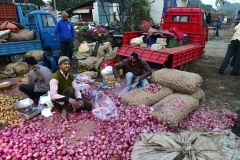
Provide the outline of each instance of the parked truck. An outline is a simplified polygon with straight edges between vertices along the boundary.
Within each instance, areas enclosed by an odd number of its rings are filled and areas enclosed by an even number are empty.
[[[53,33],[56,23],[57,22],[55,18],[51,13],[44,11],[38,10],[38,8],[34,5],[30,3],[11,3],[13,4],[0,3],[0,24],[1,24],[6,21],[14,22],[19,23],[25,27],[27,29],[35,32],[35,35],[36,39],[34,40],[14,42],[1,43],[0,46],[0,56],[7,56],[13,62],[25,61],[24,54],[27,52],[31,50],[41,50],[47,45],[51,46],[53,50],[59,50],[60,48],[60,42],[58,37],[57,42],[55,42],[53,37]]]
[[[117,55],[126,57],[130,56],[133,51],[139,54],[139,56],[149,62],[154,63],[163,68],[179,68],[183,70],[186,69],[188,63],[197,59],[201,57],[203,53],[203,49],[205,48],[205,44],[208,39],[208,29],[206,25],[206,14],[201,8],[197,7],[169,7],[166,12],[163,19],[162,18],[161,25],[163,30],[167,30],[173,27],[177,27],[179,31],[183,32],[185,34],[189,35],[189,43],[185,45],[181,45],[177,47],[172,48],[168,48],[157,50],[151,50],[150,45],[146,48],[142,48],[137,46],[131,46],[130,43],[131,39],[138,37],[144,33],[144,31],[126,32],[123,35],[123,44],[119,50],[118,49]]]

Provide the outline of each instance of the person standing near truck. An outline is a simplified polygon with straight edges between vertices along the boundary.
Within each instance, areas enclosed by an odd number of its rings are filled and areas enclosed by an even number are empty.
[[[219,14],[216,26],[216,31],[215,38],[219,38],[219,34],[222,23],[222,19],[220,15]]]
[[[38,62],[38,64],[46,67],[52,70],[53,74],[54,73],[59,69],[58,63],[58,59],[59,61],[60,55],[56,52],[51,50],[53,49],[49,46],[46,46],[44,49],[44,51],[42,55],[43,57],[43,61]]]
[[[233,76],[240,76],[239,72],[240,64],[240,24],[238,24],[234,29],[235,31],[236,29],[236,31],[233,36],[231,40],[231,42],[226,54],[224,58],[220,68],[219,73],[222,74],[224,73],[224,71],[229,63],[230,60],[233,55],[236,54],[236,56],[234,62],[233,68],[231,74]]]
[[[119,69],[123,69],[127,72],[126,75],[126,80],[127,86],[131,86],[133,84],[138,82],[137,87],[142,87],[148,84],[147,77],[152,75],[152,72],[147,62],[139,57],[137,53],[133,52],[130,56],[130,58],[125,59],[122,61],[118,63],[113,66],[113,73],[116,79],[116,82],[120,83],[120,77],[118,71]]]
[[[57,36],[59,33],[60,37],[61,51],[65,57],[66,56],[69,57],[70,61],[71,62],[72,62],[73,48],[73,44],[74,40],[76,37],[74,29],[72,22],[69,21],[69,17],[68,13],[67,13],[63,11],[62,14],[62,18],[58,21],[54,30],[54,41],[57,41],[56,35]]]
[[[28,80],[28,84],[20,84],[18,89],[27,95],[33,100],[35,101],[39,99],[39,97],[47,93],[49,88],[49,84],[50,78],[52,75],[52,73],[49,68],[39,65],[37,63],[36,59],[33,57],[29,57],[26,61],[29,67]]]

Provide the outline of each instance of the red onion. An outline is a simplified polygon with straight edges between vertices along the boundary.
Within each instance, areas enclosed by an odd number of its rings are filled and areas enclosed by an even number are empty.
[[[82,95],[82,98],[86,100],[92,100],[94,95],[93,96],[93,91],[92,87],[88,84],[82,83],[77,83],[77,85]]]
[[[144,89],[143,90],[147,92],[154,93],[156,93],[160,91],[162,87],[161,86],[160,84],[149,84],[148,86],[144,87]]]
[[[185,120],[180,123],[180,126],[185,129],[195,131],[203,131],[201,132],[208,131],[212,131],[213,129],[217,129],[221,131],[221,130],[225,129],[230,128],[234,125],[234,121],[237,117],[238,116],[237,114],[232,112],[229,110],[225,109],[217,110],[213,110],[200,108],[196,111],[190,114]]]
[[[75,79],[75,82],[78,83],[83,83],[81,82],[91,85],[93,84],[95,80],[94,81],[91,77],[84,75],[79,74]]]

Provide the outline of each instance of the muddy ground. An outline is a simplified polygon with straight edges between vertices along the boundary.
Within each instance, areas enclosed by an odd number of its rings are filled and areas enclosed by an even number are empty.
[[[208,107],[214,109],[227,108],[234,112],[240,109],[240,77],[232,77],[230,74],[232,68],[228,67],[223,75],[219,74],[218,71],[224,57],[226,53],[227,48],[227,44],[229,43],[234,32],[231,28],[227,30],[220,30],[220,38],[216,39],[210,39],[207,43],[205,48],[205,52],[201,58],[190,63],[189,63],[187,71],[197,73],[202,76],[204,81],[201,88],[205,91],[205,99],[201,103],[201,107]],[[1,71],[9,62],[4,59],[0,59],[0,67]],[[78,73],[77,71],[78,67],[74,66],[71,70],[74,74]],[[213,35],[213,30],[209,30],[209,36],[212,37]],[[102,79],[99,77],[98,81]]]

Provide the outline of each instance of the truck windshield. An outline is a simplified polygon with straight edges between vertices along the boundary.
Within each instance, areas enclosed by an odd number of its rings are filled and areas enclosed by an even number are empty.
[[[32,5],[23,5],[21,6],[24,17],[25,16],[32,11],[38,10],[36,6]]]
[[[51,15],[47,15],[46,13],[46,15],[42,15],[41,17],[42,19],[43,27],[55,27],[55,21],[54,21],[52,16]]]

